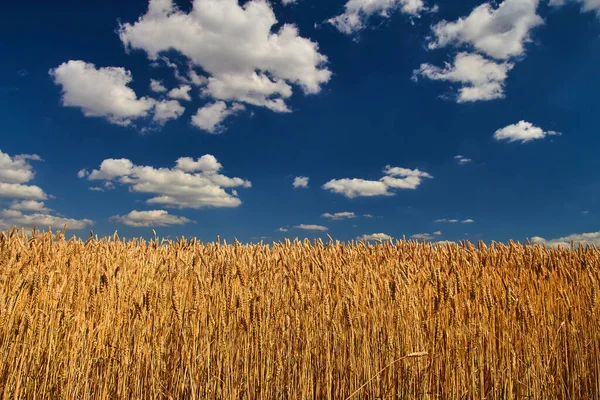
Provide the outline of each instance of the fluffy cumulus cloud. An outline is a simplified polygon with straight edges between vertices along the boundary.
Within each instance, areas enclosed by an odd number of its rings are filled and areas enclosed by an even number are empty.
[[[600,246],[600,232],[590,232],[592,233],[572,234],[568,236],[555,239],[547,240],[541,237],[535,237],[531,238],[531,242],[535,244],[540,244],[555,247],[561,246],[562,247],[570,247],[573,241],[576,247],[580,244],[585,245],[589,245]]]
[[[354,212],[340,212],[332,214],[330,213],[325,213],[320,216],[323,218],[327,218],[332,220],[336,220],[351,219],[356,218],[356,216]]]
[[[160,80],[151,79],[150,82],[150,89],[154,92],[158,93],[162,93],[167,92],[168,89],[166,88]]]
[[[433,39],[428,46],[433,49],[453,45],[468,45],[480,52],[494,58],[504,60],[511,57],[524,55],[525,49],[524,45],[531,40],[530,30],[544,23],[543,19],[537,14],[538,0],[505,0],[496,8],[490,3],[485,3],[478,6],[467,17],[463,17],[453,22],[441,21],[433,27]]]
[[[201,157],[196,160],[190,157],[185,157],[179,158],[176,162],[176,168],[183,171],[188,172],[194,172],[199,171],[211,173],[215,173],[222,169],[222,165],[218,161],[213,155],[208,155],[208,154]]]
[[[30,161],[41,161],[40,157],[36,155],[16,155],[12,157],[0,150],[0,198],[26,199],[35,200],[45,200],[48,196],[40,187],[26,184],[36,176]]]
[[[128,186],[130,191],[134,192],[150,194],[154,196],[147,200],[147,204],[157,204],[167,207],[184,208],[225,207],[234,208],[242,204],[237,193],[233,188],[240,187],[248,188],[252,186],[249,181],[239,178],[231,178],[219,173],[222,167],[213,155],[206,155],[196,160],[187,157],[178,159],[174,168],[155,168],[151,166],[140,166],[127,159],[107,159],[102,162],[99,168],[83,175],[90,181],[104,180],[113,184],[118,184]]]
[[[0,151],[0,182],[13,183],[26,183],[33,179],[35,175],[32,167],[29,163],[30,160],[35,161],[41,161],[40,157],[36,155],[17,155],[12,157]]]
[[[230,108],[224,101],[217,101],[200,108],[192,118],[192,124],[198,128],[212,134],[216,134],[222,132],[224,129],[223,123],[225,119],[245,109],[243,105],[235,102]]]
[[[600,17],[600,1],[596,0],[549,0],[549,5],[559,7],[569,3],[579,4],[581,6],[581,10],[585,12],[593,11],[596,12],[597,16]]]
[[[61,229],[66,225],[68,229],[78,230],[86,228],[88,226],[93,225],[94,222],[88,219],[84,219],[80,220],[51,215],[47,213],[39,212],[24,214],[23,212],[16,210],[9,209],[0,211],[0,226],[2,229],[6,229],[14,227],[24,228],[29,231],[35,227],[39,229],[45,229],[49,227],[53,229]]]
[[[155,104],[155,108],[153,118],[153,120],[162,125],[169,120],[178,118],[184,113],[185,109],[178,101],[174,100],[163,100]]]
[[[309,178],[307,177],[297,177],[294,179],[293,186],[295,188],[308,188]]]
[[[394,238],[384,233],[375,233],[373,234],[365,234],[357,238],[358,240],[367,241],[388,241]]]
[[[52,210],[44,206],[44,202],[32,200],[24,200],[20,201],[14,200],[10,206],[10,209],[14,210],[23,211],[32,211],[46,213],[52,211]]]
[[[490,2],[479,5],[467,16],[453,21],[441,21],[432,27],[433,34],[429,39],[429,49],[443,48],[451,45],[457,47],[465,47],[470,51],[457,54],[452,64],[447,62],[444,68],[425,63],[414,73],[414,79],[420,76],[434,80],[447,81],[461,85],[455,100],[461,103],[465,102],[482,101],[504,98],[504,85],[508,73],[515,65],[508,60],[523,56],[525,52],[525,45],[530,42],[532,30],[545,22],[536,12],[540,0],[506,0],[496,6]],[[488,58],[499,60],[499,62],[493,61]]]
[[[494,134],[494,138],[499,141],[504,140],[511,142],[521,141],[519,142],[524,143],[534,140],[542,139],[547,136],[560,135],[560,132],[550,131],[545,131],[529,122],[523,121],[518,122],[518,123],[510,125],[498,130]]]
[[[378,15],[384,18],[389,17],[393,11],[399,10],[404,13],[417,18],[426,8],[423,0],[348,0],[344,7],[344,12],[337,16],[327,21],[341,32],[348,35],[353,34],[365,28],[368,20],[374,15]]]
[[[455,57],[453,63],[446,63],[445,67],[441,68],[427,63],[422,64],[419,69],[413,71],[413,80],[417,81],[420,76],[432,80],[453,82],[460,85],[456,99],[459,103],[498,99],[505,97],[504,87],[508,72],[512,69],[514,65],[508,62],[498,63],[485,58],[479,54],[460,52]]]
[[[392,196],[395,194],[388,191],[388,186],[384,183],[380,181],[372,181],[354,178],[353,179],[347,178],[342,179],[335,179],[331,180],[324,185],[323,184],[323,189],[336,193],[341,194],[349,198],[379,196]]]
[[[27,185],[8,183],[0,182],[0,198],[11,198],[34,199],[47,199],[47,195],[42,189],[37,186],[33,185]]]
[[[117,215],[110,218],[111,221],[120,223],[134,227],[163,227],[175,225],[183,225],[191,222],[188,218],[180,216],[171,215],[167,211],[162,210],[139,211],[135,210],[123,216]]]
[[[386,175],[378,181],[374,181],[354,178],[334,179],[329,181],[323,185],[323,189],[346,196],[348,198],[382,196],[392,196],[396,194],[390,189],[406,189],[413,190],[420,186],[424,178],[434,178],[430,174],[416,169],[413,170],[405,168],[393,167],[387,165],[382,172]]]
[[[96,117],[104,117],[113,123],[121,125],[129,125],[135,119],[148,116],[154,108],[156,101],[147,97],[138,98],[135,92],[128,85],[132,80],[131,73],[123,68],[117,67],[104,67],[98,68],[93,64],[78,60],[71,60],[49,71],[55,83],[62,86],[62,102],[64,106],[76,107],[81,108],[85,116]]]
[[[304,230],[315,231],[328,231],[328,228],[324,226],[317,225],[313,225],[301,224],[302,225],[295,226],[295,228]]]
[[[183,85],[181,86],[173,89],[167,93],[167,96],[173,99],[185,100],[186,101],[191,101],[191,97],[188,92],[192,89],[190,85]]]
[[[52,210],[46,207],[43,201],[49,197],[40,187],[28,184],[36,176],[30,161],[42,161],[38,155],[19,155],[11,156],[0,151],[0,199],[14,199],[7,209],[0,210],[0,229],[8,229],[16,226],[20,228],[30,229],[35,226],[41,229],[49,227],[56,228],[62,228],[65,224],[72,229],[81,229],[94,223],[87,219],[79,220],[57,216],[50,214]]]
[[[238,0],[193,0],[191,12],[185,12],[178,8],[172,0],[150,0],[147,12],[135,22],[122,24],[119,29],[120,38],[127,49],[142,49],[151,60],[158,60],[163,52],[174,50],[185,56],[193,66],[201,68],[208,76],[208,81],[194,73],[188,80],[202,84],[207,83],[202,90],[202,95],[221,101],[239,102],[268,108],[278,112],[289,111],[284,101],[292,95],[291,83],[300,86],[306,94],[320,93],[322,85],[329,81],[332,73],[326,68],[327,58],[319,52],[317,43],[301,36],[296,25],[284,23],[276,31],[272,28],[278,23],[270,3],[262,0],[251,0],[240,5]],[[200,117],[193,122],[198,126],[213,129],[219,124],[208,122]],[[231,108],[220,105],[222,111]]]

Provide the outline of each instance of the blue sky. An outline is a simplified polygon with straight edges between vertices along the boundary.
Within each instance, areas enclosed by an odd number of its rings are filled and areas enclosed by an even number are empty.
[[[0,43],[4,56],[0,68],[0,113],[3,123],[0,140],[0,227],[69,226],[70,232],[85,237],[90,229],[99,235],[150,236],[153,228],[162,236],[195,236],[206,242],[220,236],[245,242],[299,237],[339,239],[405,237],[435,241],[532,239],[553,244],[573,241],[600,244],[600,195],[596,95],[600,88],[600,7],[592,0],[507,0],[495,3],[412,0],[244,1],[229,0],[71,1],[16,3],[5,7]]]

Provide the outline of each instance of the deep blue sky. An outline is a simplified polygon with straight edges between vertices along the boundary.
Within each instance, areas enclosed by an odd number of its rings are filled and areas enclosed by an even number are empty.
[[[325,237],[325,232],[339,240],[350,240],[365,234],[384,233],[395,238],[427,233],[439,240],[522,240],[536,236],[552,239],[599,231],[600,170],[597,95],[600,90],[600,20],[594,12],[583,12],[576,2],[557,9],[542,1],[536,10],[545,23],[531,29],[522,54],[501,61],[515,63],[504,83],[504,98],[460,103],[456,101],[457,82],[410,79],[422,63],[441,66],[461,51],[475,52],[469,43],[428,50],[432,26],[442,20],[453,21],[470,14],[482,1],[438,2],[439,11],[414,18],[396,9],[386,18],[375,15],[367,19],[365,28],[348,36],[324,21],[344,12],[344,0],[298,0],[296,4],[284,6],[277,0],[270,2],[279,23],[297,24],[300,36],[319,44],[318,53],[327,56],[331,79],[315,94],[306,94],[290,81],[294,93],[286,102],[292,113],[277,113],[266,108],[246,104],[246,110],[228,118],[220,134],[210,134],[192,125],[191,119],[198,109],[215,100],[200,96],[200,89],[193,86],[183,116],[143,133],[144,119],[123,127],[103,117],[85,117],[80,107],[63,107],[61,89],[48,71],[74,59],[104,67],[123,67],[134,76],[129,86],[139,97],[159,97],[149,89],[150,78],[160,80],[170,89],[180,85],[169,67],[152,67],[144,50],[125,50],[117,32],[120,22],[133,24],[148,8],[148,0],[58,1],[13,2],[4,7],[0,35],[0,46],[3,56],[0,65],[0,150],[11,157],[21,154],[38,154],[44,161],[28,161],[37,175],[26,184],[40,186],[51,197],[44,202],[57,216],[94,220],[94,225],[72,232],[86,237],[88,228],[100,235],[149,236],[151,227],[131,227],[108,218],[138,210],[166,210],[173,215],[187,217],[193,223],[155,228],[162,236],[195,236],[205,241],[220,237],[249,241],[262,236],[278,241],[286,237]],[[211,153],[223,165],[222,174],[251,181],[252,188],[236,188],[242,204],[234,208],[170,208],[145,202],[154,195],[130,191],[127,185],[117,184],[115,190],[89,191],[91,186],[102,186],[102,182],[78,178],[77,171],[98,169],[104,159],[128,158],[136,165],[172,168],[179,157],[199,157]],[[386,165],[428,172],[434,179],[424,178],[416,189],[393,189],[395,195],[351,198],[321,188],[329,180],[347,178],[379,180]],[[524,120],[543,130],[562,133],[526,142],[494,139],[495,131]],[[358,218],[331,221],[321,214],[353,211]],[[310,177],[309,188],[293,188],[296,176]],[[301,224],[326,226],[327,232],[294,229]],[[184,66],[188,60],[175,50],[164,54]],[[473,219],[473,223],[435,223],[437,219]],[[15,197],[0,198],[0,209],[8,209]],[[177,1],[183,13],[191,10],[190,1]],[[463,165],[456,161],[457,154],[473,160]],[[276,231],[287,226],[288,232]]]

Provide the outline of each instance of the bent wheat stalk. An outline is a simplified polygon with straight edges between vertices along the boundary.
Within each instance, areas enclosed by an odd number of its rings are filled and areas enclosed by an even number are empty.
[[[419,358],[428,355],[428,352],[423,351],[421,352],[414,352],[399,358],[390,363],[378,372],[360,387],[356,390],[349,396],[344,400],[348,400],[353,397],[378,376],[387,369],[396,363],[402,360],[409,358]]]

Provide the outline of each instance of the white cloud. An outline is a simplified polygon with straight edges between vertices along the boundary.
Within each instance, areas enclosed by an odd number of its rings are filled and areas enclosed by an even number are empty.
[[[367,241],[388,241],[394,238],[384,233],[375,233],[373,234],[365,234],[357,238],[358,240]]]
[[[39,229],[45,229],[49,227],[56,229],[62,229],[66,223],[68,229],[78,230],[94,224],[94,222],[88,219],[84,219],[80,220],[55,216],[44,213],[38,212],[31,214],[24,214],[20,211],[16,210],[4,210],[0,212],[0,226],[2,229],[6,229],[14,227],[24,228],[29,230],[36,226]]]
[[[595,11],[600,18],[600,1],[596,0],[550,0],[548,5],[555,6],[562,6],[568,3],[576,3],[580,4],[583,12]]]
[[[164,86],[160,80],[151,79],[150,82],[150,89],[154,92],[159,93],[163,93],[167,91],[168,89]]]
[[[280,232],[288,232],[289,230],[287,228],[281,227],[277,230]]]
[[[454,157],[457,161],[459,164],[463,165],[471,162],[472,160],[468,158],[461,155],[458,155]]]
[[[162,125],[169,120],[178,118],[184,113],[185,109],[178,101],[174,100],[166,101],[168,100],[164,100],[156,103],[155,108],[153,119],[155,121]]]
[[[299,36],[298,28],[291,24],[282,24],[278,31],[271,30],[278,22],[269,2],[262,0],[250,0],[241,5],[235,0],[193,0],[191,12],[187,13],[177,8],[172,0],[150,0],[147,12],[134,23],[125,23],[120,26],[119,35],[127,49],[143,49],[151,60],[157,60],[163,52],[175,50],[187,57],[194,66],[202,68],[209,76],[209,83],[202,93],[218,100],[238,101],[259,106],[264,106],[276,111],[288,111],[284,101],[293,93],[290,84],[298,84],[306,94],[318,93],[323,85],[329,81],[332,73],[325,67],[327,57],[319,53],[317,43]],[[216,127],[218,123],[209,124],[200,122],[201,127]]]
[[[387,196],[392,196],[395,194],[388,191],[388,187],[384,182],[376,181],[372,181],[361,179],[350,179],[346,178],[344,179],[333,179],[323,185],[323,189],[325,189],[335,193],[342,194],[350,199],[358,197]]]
[[[536,12],[539,0],[505,0],[496,8],[490,3],[481,4],[474,9],[469,16],[461,18],[454,22],[442,21],[433,26],[434,39],[429,45],[431,49],[444,47],[452,44],[457,45],[471,45],[480,52],[497,59],[505,60],[511,57],[524,55],[525,50],[524,45],[531,40],[529,31],[545,22]]]
[[[186,84],[197,86],[202,86],[206,84],[208,80],[205,76],[199,75],[194,69],[192,63],[188,61],[187,70],[185,74],[181,74],[179,65],[171,61],[165,56],[163,55],[152,61],[151,66],[159,66],[159,60],[164,62],[167,67],[173,69],[175,77],[179,82]],[[169,90],[165,88],[165,91]]]
[[[475,221],[471,219],[467,219],[462,221],[460,222],[464,224],[474,223]]]
[[[415,190],[422,182],[422,178],[434,178],[429,174],[416,169],[412,170],[406,168],[392,167],[388,165],[384,168],[383,172],[387,175],[380,180],[390,188],[401,189],[406,189]]]
[[[223,167],[213,155],[208,154],[203,156],[196,160],[190,157],[185,157],[179,158],[176,162],[176,168],[186,172],[193,172],[197,171],[208,172],[218,172]]]
[[[297,177],[294,179],[293,186],[295,188],[308,188],[309,178],[307,177]]]
[[[42,200],[46,200],[48,197],[42,189],[37,186],[33,185],[27,185],[6,183],[0,182],[0,197],[9,198],[31,199]]]
[[[38,161],[42,159],[36,155],[17,155],[11,158],[8,154],[4,153],[0,150],[0,182],[9,183],[24,183],[28,182],[34,178],[35,174],[33,171],[33,167],[29,164],[29,160]]]
[[[11,204],[9,209],[0,210],[0,228],[5,229],[15,227],[30,229],[35,226],[43,230],[49,226],[53,228],[62,228],[66,222],[71,229],[80,229],[94,222],[90,220],[77,220],[50,215],[51,209],[45,207],[44,202],[34,200],[46,200],[49,196],[38,186],[26,184],[36,176],[29,161],[42,161],[38,155],[17,155],[13,157],[0,151],[0,198],[23,199],[20,201],[14,200]]]
[[[545,244],[549,246],[556,247],[560,246],[565,247],[571,247],[571,241],[573,241],[576,247],[580,244],[585,245],[589,244],[590,245],[600,246],[600,232],[591,232],[593,233],[572,234],[568,236],[555,239],[547,240],[541,237],[535,237],[531,238],[531,242],[535,244]]]
[[[457,223],[460,221],[457,219],[439,219],[434,221],[436,223]]]
[[[505,97],[504,88],[508,72],[515,66],[511,63],[497,63],[487,59],[478,54],[462,52],[456,55],[453,64],[446,63],[444,69],[427,63],[422,64],[419,69],[413,71],[413,80],[418,80],[419,76],[434,80],[447,81],[460,84],[456,101],[459,103],[498,99]]]
[[[296,3],[297,0],[282,0],[282,4],[284,5],[288,5]]]
[[[282,79],[273,80],[264,74],[258,74],[254,72],[248,75],[237,75],[233,74],[216,77],[209,77],[207,87],[201,91],[204,96],[210,96],[220,100],[233,100],[257,106],[262,106],[276,112],[290,112],[284,100],[292,96],[292,88]]]
[[[321,215],[322,218],[326,218],[334,220],[352,219],[357,217],[356,216],[354,212],[339,212],[334,214],[329,213],[325,213]]]
[[[45,207],[43,202],[31,200],[24,200],[20,201],[13,201],[9,209],[21,211],[33,211],[46,213],[52,211],[51,209]]]
[[[222,101],[217,101],[217,102],[210,104],[198,109],[197,113],[192,118],[192,124],[201,129],[212,134],[221,133],[224,129],[222,123],[226,118],[237,113],[238,112],[245,109],[244,106],[238,103],[234,103],[232,107],[228,107],[226,103]]]
[[[411,236],[412,239],[419,240],[423,240],[427,241],[432,240],[436,237],[435,236],[427,233],[422,233],[420,234],[415,234]]]
[[[182,100],[191,101],[191,96],[190,98],[189,91],[191,90],[191,86],[189,85],[183,85],[178,88],[175,88],[168,92],[167,96],[173,99],[177,99]]]
[[[93,170],[91,174],[89,174],[88,180],[111,180],[117,177],[126,176],[132,172],[134,165],[130,160],[126,159],[105,159],[101,164],[99,170]]]
[[[433,178],[431,175],[418,169],[412,170],[406,168],[392,167],[387,165],[382,172],[386,175],[378,181],[373,181],[361,179],[351,179],[347,178],[343,179],[333,179],[324,184],[322,188],[332,192],[342,194],[348,198],[380,196],[392,196],[396,194],[389,189],[406,189],[415,190],[422,182],[423,178]]]
[[[403,13],[414,17],[418,17],[420,13],[426,10],[423,0],[348,0],[345,6],[345,12],[327,21],[341,32],[348,35],[353,34],[365,28],[368,19],[374,15],[378,15],[383,18],[388,18],[392,12],[399,9]]]
[[[176,225],[183,225],[191,222],[188,218],[180,216],[171,215],[167,211],[162,210],[139,211],[135,210],[123,216],[117,215],[110,218],[111,221],[120,223],[134,227],[162,227]]]
[[[11,156],[5,153],[0,150],[0,198],[28,199],[37,200],[45,200],[48,196],[40,187],[33,185],[24,185],[35,177],[35,173],[29,161],[42,161],[38,155],[28,155],[26,154]]]
[[[396,167],[392,167],[388,164],[383,171],[386,175],[403,177],[434,178],[428,173],[424,172],[417,169],[412,170],[407,168]]]
[[[148,116],[155,104],[155,100],[145,97],[139,99],[135,93],[128,85],[132,80],[131,73],[123,68],[113,67],[98,68],[93,64],[77,60],[71,60],[50,71],[50,75],[54,78],[55,83],[62,86],[62,102],[64,106],[78,107],[82,109],[85,116],[98,117],[104,117],[113,123],[121,125],[129,125],[133,119]]]
[[[442,235],[442,232],[440,231],[435,231],[437,232],[432,233],[437,236]]]
[[[510,142],[520,141],[524,143],[534,140],[542,139],[549,135],[560,135],[560,133],[553,131],[545,131],[540,128],[535,126],[531,123],[525,121],[521,121],[516,124],[510,125],[498,130],[494,134],[494,138],[499,141],[502,140],[507,140]]]
[[[224,189],[230,189],[236,187],[251,188],[251,182],[238,178],[231,178],[218,173],[222,166],[212,155],[206,155],[195,161],[188,158],[179,158],[176,168],[156,168],[149,166],[137,166],[127,159],[108,159],[103,161],[98,170],[93,170],[87,178],[89,181],[102,180],[108,181],[112,184],[118,183],[129,186],[129,190],[133,192],[152,194],[156,196],[147,200],[147,204],[159,204],[167,207],[188,208],[219,207],[238,207],[242,203],[235,191],[228,192]]]
[[[99,186],[95,186],[87,188],[91,191],[98,192],[104,192],[104,188],[98,187]]]
[[[295,228],[304,230],[319,231],[328,231],[328,228],[324,226],[316,225],[312,225],[300,224],[302,225],[295,226]]]

